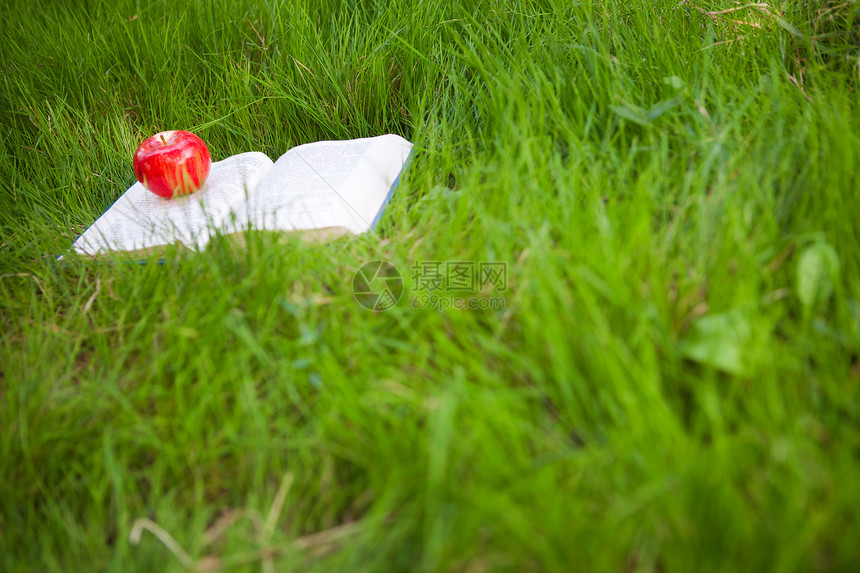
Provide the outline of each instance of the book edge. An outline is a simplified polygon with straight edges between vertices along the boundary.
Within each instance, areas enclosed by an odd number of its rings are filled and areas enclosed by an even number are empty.
[[[414,152],[414,144],[391,186],[379,210],[370,225],[370,230],[375,231],[377,226],[385,212],[396,189],[399,185],[401,177],[410,165]]]

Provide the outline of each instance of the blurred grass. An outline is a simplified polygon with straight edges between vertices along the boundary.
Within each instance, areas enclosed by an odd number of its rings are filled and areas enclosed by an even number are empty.
[[[146,516],[172,534],[191,556],[237,570],[486,571],[849,571],[857,568],[860,431],[860,232],[857,1],[741,5],[725,2],[396,1],[8,2],[1,4],[0,75],[0,342],[0,568],[7,570],[184,570],[183,565],[153,535],[128,543],[134,521]],[[395,132],[415,142],[417,151],[377,235],[315,246],[254,236],[245,250],[217,242],[204,254],[141,265],[54,259],[134,181],[129,159],[143,137],[170,127],[196,130],[217,159],[256,149],[276,158],[295,144]],[[350,279],[361,263],[389,259],[405,274],[418,261],[506,261],[506,310],[414,310],[405,301],[381,314],[366,312],[351,298]],[[212,537],[219,515],[236,522]],[[290,482],[279,512],[276,492]]]

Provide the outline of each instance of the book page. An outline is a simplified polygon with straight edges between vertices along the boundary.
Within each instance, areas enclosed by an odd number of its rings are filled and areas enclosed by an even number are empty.
[[[80,254],[94,255],[111,251],[132,251],[180,242],[188,247],[200,249],[207,243],[214,229],[222,228],[231,212],[244,201],[248,193],[271,168],[273,163],[264,153],[252,152],[233,156],[221,161],[212,163],[209,176],[201,189],[189,195],[168,199],[162,198],[148,191],[138,181],[125,193],[89,228],[74,243],[73,248]]]
[[[298,146],[285,153],[261,180],[256,189],[249,195],[247,203],[237,211],[237,221],[250,223],[253,228],[285,231],[344,227],[357,234],[374,228],[387,203],[410,153],[413,145],[401,137],[390,134],[378,137],[343,141],[325,141]]]

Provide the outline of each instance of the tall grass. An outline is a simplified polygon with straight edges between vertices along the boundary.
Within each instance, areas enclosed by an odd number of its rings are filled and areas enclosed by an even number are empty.
[[[860,139],[855,2],[741,5],[727,2],[394,1],[8,2],[0,5],[0,317],[0,568],[7,570],[182,570],[219,565],[228,570],[495,571],[849,571],[857,567],[860,430],[860,196],[857,185]],[[142,138],[169,127],[194,130],[206,140],[215,160],[254,149],[274,157],[308,141],[397,133],[416,143],[415,155],[377,233],[322,245],[252,235],[244,249],[218,240],[200,255],[168,253],[163,263],[130,264],[120,256],[97,261],[56,257],[134,181],[129,159]],[[412,267],[428,261],[504,261],[508,278],[504,298],[504,310],[413,309]],[[405,299],[386,312],[367,312],[352,299],[351,276],[364,263],[381,258],[398,266],[407,281]],[[182,549],[149,532],[130,540],[142,517],[162,528]]]

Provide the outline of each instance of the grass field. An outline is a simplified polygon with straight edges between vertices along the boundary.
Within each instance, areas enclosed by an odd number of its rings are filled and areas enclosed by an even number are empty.
[[[860,94],[860,3],[785,1],[748,5],[725,1],[393,0],[5,1],[0,4],[0,479],[0,571],[453,571],[467,573],[498,571],[857,571],[860,567]],[[206,139],[215,160],[254,149],[276,158],[292,146],[311,141],[397,133],[416,143],[413,159],[377,233],[320,245],[250,235],[246,249],[218,240],[201,254],[167,253],[164,264],[55,258],[134,181],[130,158],[140,140],[162,129],[190,129]],[[473,301],[503,297],[503,307],[471,310],[412,308],[421,293],[411,269],[433,262],[503,262],[507,284],[471,293]],[[366,311],[352,298],[351,279],[361,264],[379,259],[398,266],[408,287],[401,302],[385,312]]]

